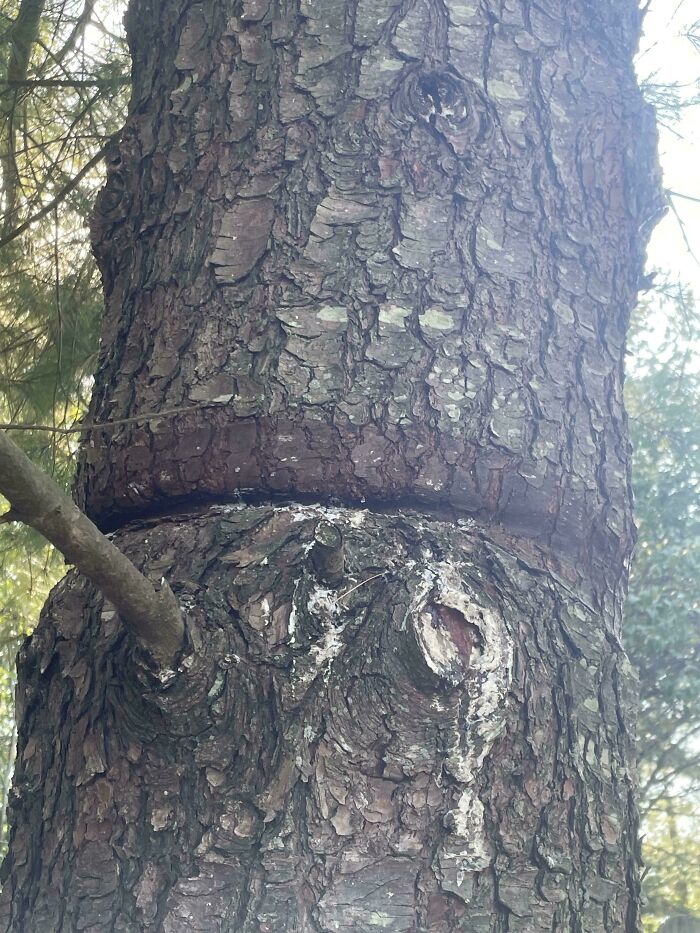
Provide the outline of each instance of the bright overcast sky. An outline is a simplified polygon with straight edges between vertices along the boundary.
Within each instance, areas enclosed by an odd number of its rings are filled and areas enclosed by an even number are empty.
[[[679,84],[679,92],[687,99],[700,99],[700,50],[683,34],[700,19],[700,0],[654,0],[644,22],[644,32],[637,64],[640,81],[649,78],[656,84]],[[677,219],[671,211],[656,227],[648,251],[648,267],[663,269],[693,288],[696,296],[700,299],[700,204],[676,197],[673,202],[685,226],[685,232],[698,261],[689,254]],[[664,175],[664,187],[700,200],[700,104],[685,109],[679,122],[659,126],[660,157]]]

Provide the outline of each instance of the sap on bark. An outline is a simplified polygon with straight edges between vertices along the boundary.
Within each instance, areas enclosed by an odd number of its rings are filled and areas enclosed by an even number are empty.
[[[476,575],[468,585],[459,560],[435,562],[428,547],[423,547],[420,561],[410,557],[398,565],[391,551],[375,558],[366,572],[385,561],[385,572],[365,577],[367,585],[383,575],[383,582],[362,595],[362,581],[346,592],[357,597],[344,604],[344,594],[297,577],[290,617],[290,633],[296,648],[291,677],[283,688],[283,705],[290,711],[304,709],[305,728],[289,746],[277,778],[259,803],[265,807],[267,823],[275,818],[299,778],[316,786],[321,814],[341,840],[356,836],[367,823],[384,824],[396,814],[396,786],[416,778],[427,765],[426,750],[416,739],[428,727],[444,735],[446,755],[443,768],[453,786],[445,791],[442,814],[443,839],[435,854],[444,890],[468,901],[475,875],[492,862],[478,786],[481,769],[505,726],[505,710],[513,663],[513,640],[498,610],[475,595]],[[364,548],[357,545],[377,522],[357,510],[295,507],[297,521],[309,520],[320,513],[329,516],[316,524],[309,550],[312,566],[320,537],[336,547],[347,545],[349,580]],[[311,764],[319,734],[308,711],[317,702],[319,686],[328,698],[324,715],[332,725],[321,746],[330,739],[344,751],[321,751],[322,771]],[[364,761],[361,770],[382,776],[358,795],[353,768]],[[394,736],[382,740],[381,716],[391,715]],[[331,770],[339,784],[334,792],[323,785]],[[419,842],[405,838],[405,855]],[[366,687],[373,682],[383,684],[377,695]],[[378,761],[375,757],[377,743],[386,749]]]
[[[482,602],[465,582],[457,564],[429,562],[422,571],[423,587],[412,615],[411,624],[420,656],[424,662],[424,676],[415,678],[420,682],[450,691],[461,685],[466,694],[466,714],[463,723],[458,720],[447,726],[448,753],[443,769],[457,782],[460,789],[453,807],[446,812],[442,823],[447,830],[436,856],[442,879],[442,887],[467,903],[472,893],[473,875],[491,865],[493,853],[487,837],[483,804],[476,789],[479,773],[495,742],[504,729],[507,696],[513,674],[513,640],[498,612]]]

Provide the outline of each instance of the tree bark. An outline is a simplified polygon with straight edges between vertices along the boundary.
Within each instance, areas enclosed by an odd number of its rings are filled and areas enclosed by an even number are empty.
[[[89,584],[72,574],[58,586],[21,661],[19,750],[2,906],[7,930],[308,931],[636,931],[639,890],[629,700],[633,678],[619,641],[621,608],[633,535],[622,389],[624,340],[648,231],[660,205],[652,118],[636,87],[631,63],[640,21],[634,3],[346,0],[202,4],[132,0],[128,21],[135,83],[129,118],[98,203],[92,232],[107,294],[102,351],[89,420],[97,423],[202,403],[199,411],[87,433],[75,487],[81,505],[147,572],[167,575],[185,613],[188,644],[179,670],[160,679]]]

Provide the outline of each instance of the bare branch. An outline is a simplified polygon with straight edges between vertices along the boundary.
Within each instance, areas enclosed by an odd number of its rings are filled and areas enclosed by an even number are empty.
[[[184,628],[180,607],[164,579],[158,591],[128,558],[111,543],[63,491],[16,446],[4,432],[0,432],[0,492],[8,499],[17,519],[37,530],[48,540],[85,576],[93,582],[116,608],[125,624],[161,665],[171,667],[183,644]]]
[[[686,230],[685,225],[675,205],[673,197],[667,191],[667,202],[678,224],[680,232],[689,254],[696,264],[700,266],[700,262],[694,252],[690,243]]]
[[[35,41],[38,33],[40,20],[44,7],[44,0],[22,0],[17,17],[10,28],[11,47],[9,53],[7,74],[10,80],[22,79],[26,77],[32,45]]]
[[[167,409],[157,412],[139,415],[107,422],[88,423],[67,428],[42,424],[22,423],[0,423],[0,429],[7,431],[40,431],[64,435],[88,433],[93,430],[104,429],[130,424],[142,423],[198,411],[204,408],[221,406],[221,402],[204,402],[196,405]]]
[[[669,197],[676,197],[696,203],[700,203],[700,197],[697,197],[681,193],[670,189],[666,189],[665,192]]]
[[[46,88],[50,87],[85,88],[97,87],[102,89],[127,85],[131,82],[128,77],[116,76],[111,78],[76,79],[58,79],[54,78],[14,80],[0,81],[0,86],[8,89],[23,88]]]
[[[18,237],[34,224],[52,211],[77,187],[80,182],[101,160],[116,137],[111,137],[107,142],[64,186],[54,198],[43,207],[14,229],[0,239],[0,249]]]
[[[44,0],[21,0],[18,14],[9,31],[10,42],[6,67],[7,80],[11,82],[25,80],[27,76],[31,50],[37,37],[40,21],[44,8]],[[9,109],[5,125],[0,136],[0,164],[2,168],[5,215],[3,229],[11,228],[17,213],[17,194],[19,187],[19,176],[15,155],[15,107],[17,99],[15,91],[15,98]]]

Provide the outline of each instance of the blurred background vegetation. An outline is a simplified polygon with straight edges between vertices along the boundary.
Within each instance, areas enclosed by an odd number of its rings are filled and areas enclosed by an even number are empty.
[[[0,423],[49,425],[58,431],[25,430],[12,433],[28,454],[68,488],[72,475],[77,435],[59,432],[74,425],[86,408],[95,363],[101,298],[99,278],[90,254],[88,224],[91,205],[101,182],[101,161],[106,147],[123,122],[127,101],[129,62],[121,25],[123,5],[97,0],[0,0]],[[634,481],[639,537],[626,612],[626,645],[640,675],[639,746],[640,762],[640,807],[643,814],[646,906],[645,931],[655,931],[668,914],[700,914],[700,456],[700,314],[690,289],[660,272],[633,318],[626,391],[634,453]],[[32,630],[48,591],[64,572],[62,559],[35,534],[19,524],[0,524],[0,807],[4,806],[11,778],[15,740],[13,708],[14,659],[22,639]],[[662,125],[677,135],[683,112],[699,104],[699,85],[664,80],[640,67],[646,95],[656,108]],[[669,194],[669,207],[691,256],[693,236],[682,217],[681,194]],[[688,23],[683,34],[700,59],[700,25]],[[4,821],[0,819],[0,852],[4,846]]]
[[[626,395],[634,451],[633,476],[639,537],[633,563],[625,615],[625,645],[639,673],[640,703],[638,718],[640,806],[643,815],[646,911],[645,930],[655,931],[665,916],[686,912],[700,916],[700,380],[698,352],[700,345],[700,316],[690,293],[681,286],[662,283],[638,308],[633,322]]]
[[[71,427],[86,408],[96,356],[101,298],[99,277],[90,252],[87,219],[101,180],[103,151],[123,122],[127,98],[129,59],[120,22],[122,12],[104,0],[0,0],[0,423],[43,423],[56,428]],[[15,657],[22,639],[33,628],[49,589],[65,573],[62,557],[26,526],[0,524],[0,813],[9,791],[15,748],[14,703]],[[19,430],[12,435],[31,457],[67,488],[72,478],[76,435]],[[0,850],[5,847],[5,823],[0,819]]]

